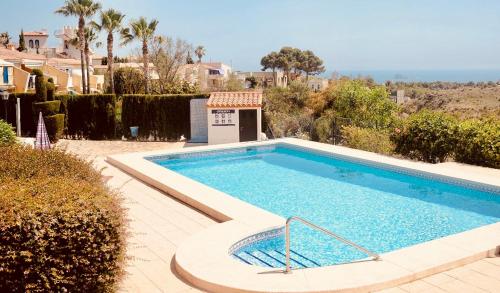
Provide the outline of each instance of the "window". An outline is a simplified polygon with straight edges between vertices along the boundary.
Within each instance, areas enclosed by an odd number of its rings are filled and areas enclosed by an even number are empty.
[[[5,66],[3,68],[3,83],[5,84],[9,84],[9,77],[8,68],[9,67]]]
[[[35,40],[35,48],[39,48],[39,40]]]
[[[33,40],[29,40],[29,46],[30,48],[34,48],[34,44]]]

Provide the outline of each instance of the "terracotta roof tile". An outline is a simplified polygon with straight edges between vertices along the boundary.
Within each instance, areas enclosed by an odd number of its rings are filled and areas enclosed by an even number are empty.
[[[29,32],[23,32],[23,35],[26,36],[48,36],[48,32],[46,31],[31,31]]]
[[[212,92],[207,103],[207,107],[212,108],[242,107],[262,107],[262,92]]]
[[[34,54],[22,52],[16,51],[18,50],[13,50],[2,48],[0,48],[0,58],[8,60],[19,59],[43,60],[47,60],[47,59],[44,55],[38,54]]]

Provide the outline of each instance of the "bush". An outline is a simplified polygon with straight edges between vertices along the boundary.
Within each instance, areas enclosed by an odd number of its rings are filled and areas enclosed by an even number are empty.
[[[39,102],[43,102],[47,101],[47,93],[46,82],[42,71],[38,69],[35,69],[31,72],[36,76],[35,80],[35,84],[36,100]]]
[[[323,143],[332,143],[333,135],[333,118],[331,114],[332,113],[325,113],[324,115],[314,121],[314,132],[313,139]]]
[[[57,96],[57,99],[63,100],[63,104],[68,117],[67,118],[67,135],[73,138],[98,139],[109,139],[115,137],[115,117],[116,99],[115,95],[78,95],[76,96]]]
[[[55,100],[57,101],[53,101],[39,102],[33,103],[33,111],[36,118],[36,122],[37,121],[40,111],[44,117],[46,116],[58,114],[60,110],[61,105],[61,101]]]
[[[0,146],[4,146],[14,144],[16,141],[16,136],[11,125],[2,120],[0,120]]]
[[[122,126],[125,132],[125,135],[129,135],[129,126],[139,126],[139,138],[147,139],[151,136],[156,140],[178,140],[183,134],[188,140],[190,137],[190,100],[197,98],[208,98],[208,95],[126,95],[122,97],[122,109],[121,116]]]
[[[488,119],[483,121],[477,120],[467,120],[459,123],[456,134],[456,142],[454,152],[455,160],[460,162],[479,165],[496,168],[500,168],[500,121],[493,119]]]
[[[116,195],[110,192],[100,180],[100,176],[89,164],[59,150],[41,151],[19,146],[1,148],[0,157],[0,292],[113,292],[121,275],[125,244],[124,237],[123,213]]]
[[[392,154],[394,150],[394,145],[390,138],[388,131],[367,128],[363,128],[352,126],[343,126],[342,129],[342,144],[345,146],[366,151],[384,154]]]
[[[48,101],[52,101],[54,100],[55,90],[55,86],[53,82],[50,82],[51,78],[50,77],[46,85],[47,91],[47,99]]]
[[[57,115],[53,115],[44,117],[44,123],[45,121],[46,128],[50,141],[53,143],[57,142],[62,136],[64,131],[64,127],[65,115],[63,114],[55,114]]]
[[[113,75],[114,79],[114,83],[115,93],[120,96],[126,94],[144,94],[144,74],[139,69],[131,68],[120,68],[115,70]]]
[[[443,113],[435,112],[425,110],[412,115],[405,121],[402,129],[398,127],[392,136],[396,146],[395,151],[411,158],[433,163],[444,162],[452,153],[456,143],[455,137],[455,133],[457,126],[456,120],[452,117]]]

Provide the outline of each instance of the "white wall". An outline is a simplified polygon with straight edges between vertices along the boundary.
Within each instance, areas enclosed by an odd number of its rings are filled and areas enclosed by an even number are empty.
[[[28,52],[32,53],[36,53],[36,43],[35,41],[39,40],[39,51],[40,53],[46,51],[43,49],[47,48],[47,44],[48,36],[24,36],[25,41],[25,45],[27,49]],[[33,43],[33,47],[30,46],[30,41],[34,42]]]
[[[257,140],[260,141],[261,139],[261,127],[262,129],[261,120],[262,122],[261,109],[259,108],[207,108],[208,124],[208,144],[212,145],[212,144],[235,143],[240,141],[239,132],[239,110],[249,109],[253,109],[257,110]],[[218,114],[218,118],[216,118],[216,114],[212,113],[213,110],[234,110],[234,113],[231,113],[231,121],[229,124],[227,113],[223,119],[222,114]],[[222,119],[226,120],[223,127]],[[216,124],[216,119],[218,120]]]

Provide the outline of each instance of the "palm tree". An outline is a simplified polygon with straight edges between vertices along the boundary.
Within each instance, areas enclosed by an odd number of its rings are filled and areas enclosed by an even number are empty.
[[[86,27],[84,30],[85,43],[85,47],[84,49],[85,53],[86,63],[87,85],[87,93],[90,93],[90,49],[92,45],[98,39],[98,35],[96,31],[91,27]],[[95,47],[99,47],[103,44],[101,42],[97,42]]]
[[[205,48],[202,46],[198,46],[195,50],[195,54],[197,55],[198,59],[198,63],[202,63],[201,62],[202,57],[206,54]]]
[[[126,28],[121,31],[122,45],[126,45],[134,40],[139,40],[142,44],[143,66],[144,70],[145,88],[145,93],[149,95],[149,55],[148,42],[153,39],[158,22],[156,19],[151,20],[149,23],[145,17],[140,17],[139,19],[130,22],[130,28]]]
[[[100,3],[95,2],[92,0],[66,0],[63,6],[56,10],[55,13],[64,15],[65,16],[78,16],[78,31],[79,47],[81,55],[82,86],[85,94],[87,87],[87,81],[85,75],[85,65],[84,54],[85,42],[84,37],[85,19],[94,15],[101,7]]]
[[[122,22],[125,16],[125,15],[114,9],[109,9],[101,12],[100,17],[100,23],[92,22],[93,27],[100,31],[105,31],[108,33],[107,38],[107,60],[108,72],[110,79],[110,85],[111,93],[115,93],[114,85],[113,66],[113,49],[114,33],[119,32],[122,28]]]

